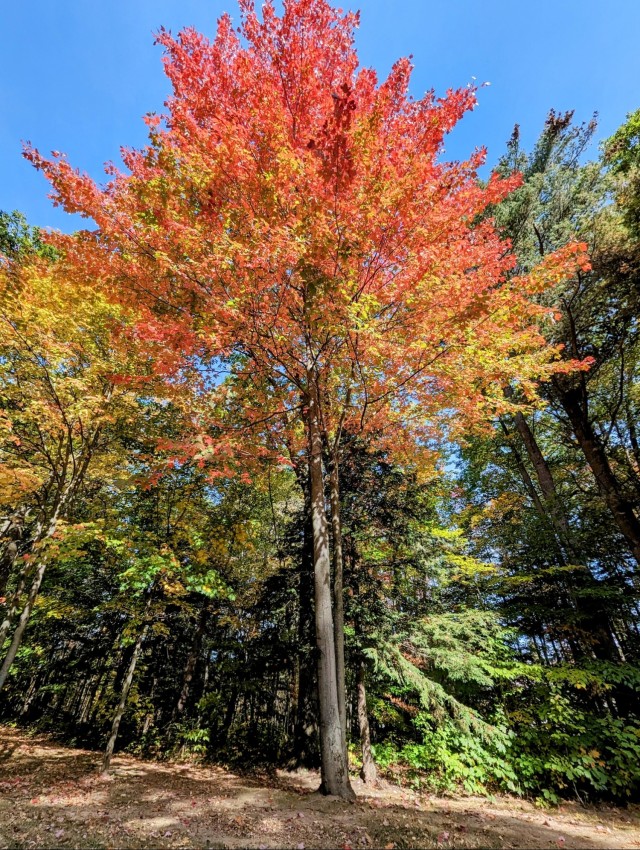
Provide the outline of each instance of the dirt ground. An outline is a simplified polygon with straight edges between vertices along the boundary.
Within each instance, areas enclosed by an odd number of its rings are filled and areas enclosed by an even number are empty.
[[[278,773],[275,777],[240,776],[217,767],[152,763],[120,755],[113,760],[113,776],[105,780],[97,775],[100,753],[61,747],[42,736],[32,737],[6,727],[0,727],[0,848],[253,848],[340,848],[344,850],[363,848],[528,848],[640,848],[640,808],[619,809],[566,804],[555,810],[541,810],[516,798],[438,797],[417,794],[386,784],[374,790],[365,789],[359,781],[353,782],[359,799],[353,805],[313,793],[320,780],[313,772]]]

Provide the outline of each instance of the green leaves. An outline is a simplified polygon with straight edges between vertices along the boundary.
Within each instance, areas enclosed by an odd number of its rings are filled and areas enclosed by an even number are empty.
[[[16,210],[10,213],[0,210],[0,254],[14,261],[22,260],[31,255],[38,255],[52,259],[56,259],[57,253],[54,248],[42,242],[39,228],[29,226],[23,214]]]
[[[626,122],[610,137],[603,144],[604,157],[606,163],[612,166],[614,170],[626,173],[631,169],[640,165],[640,108],[633,112],[628,114]]]
[[[221,577],[217,571],[209,569],[204,574],[198,575],[188,576],[185,583],[186,590],[201,594],[209,599],[213,599],[222,596],[232,602],[236,599],[235,594]]]

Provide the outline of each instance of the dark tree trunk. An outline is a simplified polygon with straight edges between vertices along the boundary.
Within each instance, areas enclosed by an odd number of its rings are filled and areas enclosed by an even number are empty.
[[[113,718],[111,734],[106,747],[101,769],[101,773],[107,773],[109,769],[112,756],[114,751],[120,725],[125,709],[128,696],[133,680],[135,671],[142,648],[143,643],[148,629],[148,625],[144,625],[138,636],[122,687],[120,700]]]
[[[370,785],[375,784],[377,780],[377,769],[372,755],[369,723],[367,710],[366,697],[366,687],[365,683],[366,669],[364,660],[361,660],[358,665],[357,682],[357,706],[361,748],[362,756],[362,766],[360,774],[362,780],[365,784]]]
[[[513,435],[509,430],[502,417],[499,421],[506,438],[507,438],[510,450],[516,462],[517,468],[525,488],[535,507],[539,515],[545,520],[547,519],[546,512],[520,452],[514,442]]]
[[[293,703],[293,710],[295,714],[291,766],[315,767],[319,766],[317,740],[317,691],[315,679],[315,654],[311,653],[315,642],[314,610],[313,605],[314,586],[313,563],[313,533],[311,521],[310,495],[308,477],[298,478],[305,495],[305,503],[302,550],[299,575],[298,594],[298,652],[296,661]]]
[[[575,545],[561,498],[557,490],[553,474],[524,415],[518,411],[513,418],[535,473],[545,505],[540,504],[539,509],[543,511],[554,534],[561,563],[578,565],[584,560],[581,553]],[[584,628],[594,641],[585,647],[573,638],[568,639],[575,659],[594,653],[599,658],[609,660],[619,660],[619,652],[607,614],[601,610],[599,605],[594,605],[591,593],[583,594],[585,590],[598,590],[598,583],[586,568],[564,582],[567,603],[579,613]],[[524,474],[528,476],[526,469],[522,463]],[[529,487],[533,485],[529,478]]]
[[[319,704],[322,786],[325,793],[353,800],[355,796],[350,784],[346,756],[345,731],[342,727],[339,709],[331,586],[331,566],[329,548],[329,530],[325,506],[324,475],[322,465],[322,441],[319,419],[317,385],[310,374],[307,420],[309,447],[309,467],[312,523],[314,548],[314,570],[316,641],[318,653],[318,698]]]
[[[20,548],[19,544],[24,534],[25,519],[26,511],[22,509],[18,509],[0,524],[0,598],[5,597],[8,583]]]
[[[634,507],[624,495],[621,487],[612,469],[601,441],[593,428],[589,417],[585,393],[579,389],[560,390],[559,399],[571,423],[573,431],[588,464],[595,478],[599,492],[607,505],[618,528],[627,541],[636,561],[640,565],[640,521],[634,511]]]
[[[640,445],[636,425],[627,394],[626,397],[625,407],[626,423],[629,435],[635,466],[634,471],[638,477],[640,474]]]
[[[527,454],[535,472],[547,509],[548,514],[558,538],[561,543],[567,550],[571,551],[570,535],[568,523],[551,471],[532,431],[522,412],[518,411],[514,417],[515,426],[524,444]]]
[[[237,707],[239,694],[238,688],[234,687],[227,701],[227,705],[224,718],[221,727],[214,732],[213,745],[221,747],[226,741],[233,722]]]
[[[174,717],[178,717],[182,715],[186,706],[202,642],[206,627],[207,613],[207,608],[203,607],[200,612],[198,619],[198,623],[192,647],[188,656],[183,675],[183,682],[181,692],[174,713]]]

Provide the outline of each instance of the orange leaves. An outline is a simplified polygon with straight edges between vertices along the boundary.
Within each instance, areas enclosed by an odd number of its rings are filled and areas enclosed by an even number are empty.
[[[426,448],[455,411],[468,426],[497,408],[504,384],[517,379],[531,396],[538,379],[561,367],[540,333],[540,320],[548,313],[532,299],[587,263],[581,246],[567,246],[525,277],[507,279],[515,261],[485,212],[521,183],[519,175],[479,183],[476,172],[485,155],[480,149],[463,162],[441,162],[443,137],[477,101],[472,86],[414,100],[409,95],[411,61],[401,58],[381,85],[373,71],[359,68],[352,34],[358,18],[333,9],[326,0],[289,0],[279,18],[271,1],[263,6],[261,20],[251,0],[242,0],[242,42],[225,15],[212,42],[190,29],[175,38],[162,29],[158,35],[173,91],[164,117],[148,116],[149,145],[123,155],[129,175],[111,169],[111,182],[102,190],[59,157],[47,162],[32,148],[26,154],[49,178],[61,203],[94,219],[100,230],[60,239],[72,277],[98,280],[102,291],[138,315],[134,336],[157,375],[197,387],[201,403],[193,433],[217,433],[217,449],[196,450],[196,441],[187,441],[186,454],[224,474],[240,466],[233,457],[300,458],[305,446],[303,416],[311,373],[318,392],[324,432],[334,436],[342,426],[384,442],[404,457],[419,453],[424,470],[433,466]],[[223,363],[224,380],[209,383],[204,376],[209,362]]]
[[[55,205],[62,205],[68,213],[77,213],[86,217],[93,217],[100,209],[100,193],[94,182],[86,175],[81,175],[79,170],[72,168],[67,161],[65,155],[57,151],[52,152],[53,159],[47,160],[34,148],[27,144],[24,150],[24,155],[36,167],[42,170],[51,183],[54,191],[51,195]]]
[[[571,277],[577,272],[584,272],[589,271],[591,267],[587,252],[587,247],[585,243],[571,242],[556,251],[546,255],[528,276],[517,279],[526,289],[527,293],[534,294],[545,291]]]

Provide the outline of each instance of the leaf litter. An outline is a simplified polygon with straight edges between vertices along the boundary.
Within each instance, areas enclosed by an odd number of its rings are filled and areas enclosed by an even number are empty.
[[[147,762],[128,756],[115,757],[110,782],[98,776],[101,753],[61,747],[44,736],[33,736],[8,727],[0,727],[0,848],[71,848],[141,850],[156,848],[248,848],[308,850],[331,848],[402,850],[406,848],[582,848],[640,848],[640,808],[631,806],[624,810],[604,806],[584,807],[566,802],[556,810],[543,810],[515,797],[482,798],[462,795],[444,798],[418,793],[384,782],[370,790],[358,780],[353,781],[358,798],[354,805],[318,795],[319,775],[311,770],[239,775],[218,766]]]

